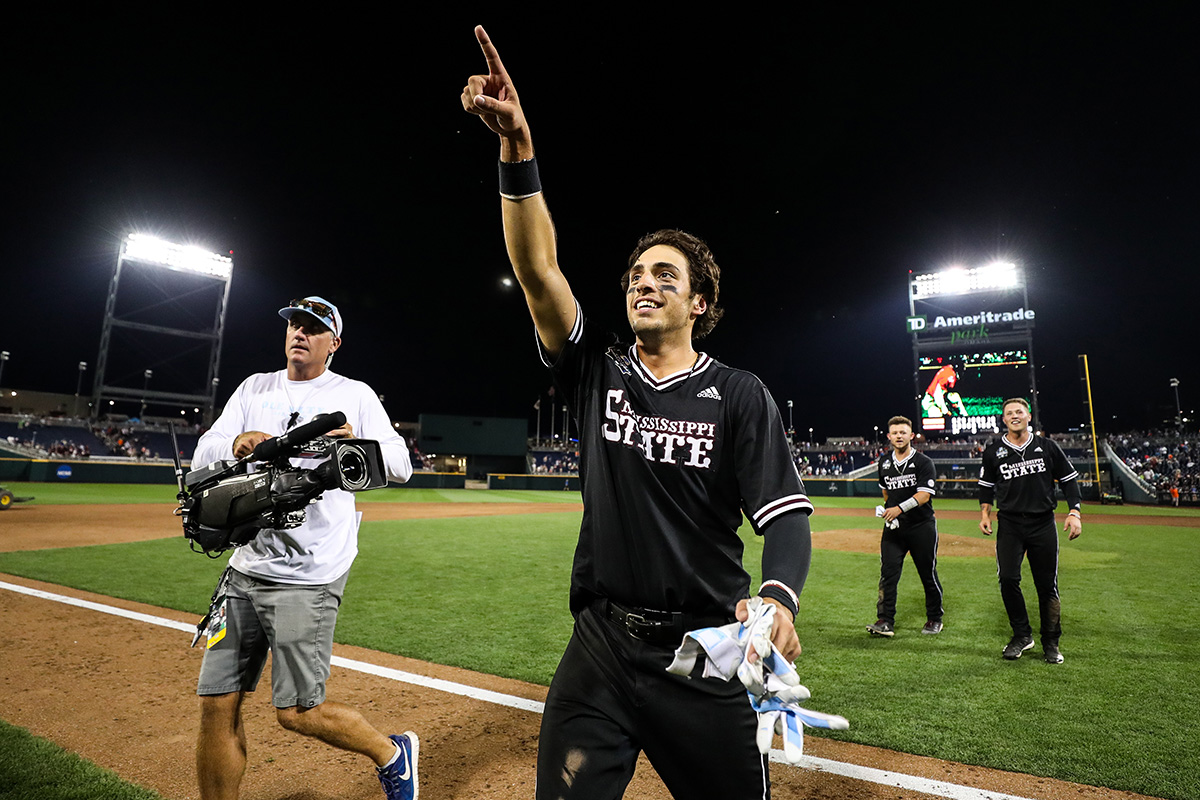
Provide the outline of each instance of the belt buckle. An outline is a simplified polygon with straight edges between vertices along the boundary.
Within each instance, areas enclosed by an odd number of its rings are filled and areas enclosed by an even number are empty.
[[[634,612],[626,613],[625,620],[625,626],[628,634],[637,639],[643,639],[644,635],[638,633],[634,628],[638,625],[648,628],[652,624],[643,616]]]

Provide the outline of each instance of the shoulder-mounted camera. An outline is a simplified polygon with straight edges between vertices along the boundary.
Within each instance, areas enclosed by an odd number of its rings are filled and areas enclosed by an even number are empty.
[[[301,526],[306,520],[305,508],[326,490],[364,491],[388,485],[381,447],[378,440],[331,438],[324,435],[346,423],[346,417],[342,412],[322,415],[280,436],[263,441],[243,459],[218,461],[190,472],[184,478],[175,446],[179,507],[175,513],[182,518],[183,532],[193,550],[216,557],[225,551],[248,543],[263,529],[284,530]],[[302,468],[291,465],[291,458],[324,459],[314,468]],[[262,463],[262,468],[250,473],[250,463]]]

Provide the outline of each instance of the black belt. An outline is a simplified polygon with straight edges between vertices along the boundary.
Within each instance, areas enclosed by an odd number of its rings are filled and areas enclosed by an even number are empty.
[[[631,637],[650,644],[676,646],[680,643],[687,632],[700,628],[726,625],[730,619],[713,616],[700,616],[682,612],[670,612],[622,605],[610,600],[601,598],[597,602],[598,607],[606,617],[619,625]]]
[[[1036,512],[1004,511],[1002,510],[997,512],[998,517],[1006,517],[1019,519],[1042,520],[1054,517],[1054,509],[1044,511]]]

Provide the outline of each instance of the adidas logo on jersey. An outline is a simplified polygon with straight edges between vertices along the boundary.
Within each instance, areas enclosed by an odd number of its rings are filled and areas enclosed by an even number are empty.
[[[696,397],[708,398],[718,400],[722,400],[721,396],[715,387],[716,386],[710,386],[697,394]]]
[[[1034,452],[1043,452],[1043,450],[1040,446],[1035,448]]]

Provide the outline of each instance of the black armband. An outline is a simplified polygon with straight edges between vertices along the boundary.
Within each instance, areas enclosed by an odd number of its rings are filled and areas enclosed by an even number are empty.
[[[499,162],[499,191],[502,197],[514,200],[524,199],[542,192],[536,158],[531,158],[517,162]]]
[[[798,599],[806,580],[811,560],[811,537],[808,515],[801,512],[783,514],[769,523],[764,532],[763,571],[764,582],[758,593],[762,596],[779,600],[796,616]]]
[[[1059,481],[1058,486],[1062,490],[1069,508],[1078,511],[1081,507],[1082,500],[1081,491],[1077,481],[1073,479],[1065,482]]]

